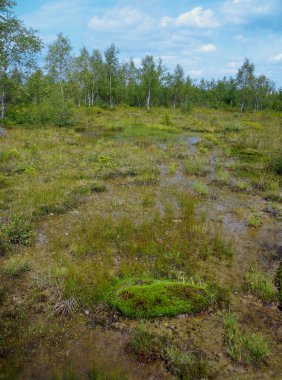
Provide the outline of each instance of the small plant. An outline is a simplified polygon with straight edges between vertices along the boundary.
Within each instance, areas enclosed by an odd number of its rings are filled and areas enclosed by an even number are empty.
[[[171,118],[169,114],[166,112],[163,116],[161,123],[162,124],[167,126],[171,126],[172,124]]]
[[[11,244],[17,244],[30,245],[34,234],[30,220],[25,218],[23,215],[19,214],[14,214],[10,220],[2,227],[2,231],[3,233],[6,237],[8,243]]]
[[[268,302],[274,302],[277,298],[277,291],[270,278],[267,274],[259,271],[255,268],[256,267],[252,265],[246,274],[245,279],[245,286],[247,290],[258,297],[262,300]]]
[[[249,217],[247,221],[247,225],[254,228],[257,228],[261,226],[262,222],[260,217],[255,215],[253,215]]]
[[[200,182],[195,182],[193,186],[193,190],[199,195],[207,195],[209,193],[209,189],[208,188],[204,183]]]
[[[12,277],[16,277],[21,275],[26,272],[30,270],[31,268],[29,261],[27,259],[20,256],[12,256],[8,261],[5,266],[5,271],[8,275]]]

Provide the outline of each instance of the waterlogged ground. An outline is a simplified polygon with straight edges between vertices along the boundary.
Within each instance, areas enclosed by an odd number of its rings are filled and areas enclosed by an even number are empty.
[[[68,129],[43,129],[31,130],[21,127],[8,129],[7,137],[0,140],[0,188],[1,248],[0,271],[1,332],[0,337],[0,379],[178,379],[210,378],[227,379],[280,379],[282,371],[282,315],[279,309],[279,280],[278,271],[282,258],[282,231],[281,178],[273,163],[282,146],[281,115],[267,113],[247,114],[198,109],[189,114],[162,109],[147,111],[127,108],[110,111],[99,109],[79,111],[76,127]],[[124,316],[117,308],[117,291],[124,282],[129,286],[145,286],[156,281],[171,281],[205,289],[216,289],[217,296],[200,312],[136,319]],[[241,328],[237,338],[229,337],[226,319],[232,313]],[[135,304],[150,316],[150,304]]]

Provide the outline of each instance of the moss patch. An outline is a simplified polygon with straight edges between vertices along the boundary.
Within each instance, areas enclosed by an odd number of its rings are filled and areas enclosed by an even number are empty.
[[[181,314],[192,314],[207,310],[210,305],[215,299],[215,293],[207,286],[201,285],[197,285],[166,280],[162,281],[152,280],[147,281],[137,280],[133,283],[124,285],[118,288],[113,299],[111,300],[111,304],[119,309],[121,313],[128,317],[135,318],[145,318],[167,316],[175,316]]]

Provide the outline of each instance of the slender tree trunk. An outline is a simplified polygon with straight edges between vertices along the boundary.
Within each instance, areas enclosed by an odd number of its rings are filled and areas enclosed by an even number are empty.
[[[174,103],[173,106],[175,110],[176,108],[176,100],[177,96],[175,92],[174,99]]]
[[[60,87],[62,99],[64,100],[64,93],[62,84],[60,81]]]
[[[244,95],[242,100],[241,107],[241,112],[245,111],[244,110],[245,103],[245,99]]]
[[[112,88],[112,77],[110,74],[110,109],[114,108],[113,107],[113,103]]]
[[[149,89],[148,95],[146,103],[146,107],[149,112],[150,109],[150,103],[151,93],[151,89]]]
[[[5,115],[5,92],[4,85],[2,86],[1,95],[1,121],[2,121]]]

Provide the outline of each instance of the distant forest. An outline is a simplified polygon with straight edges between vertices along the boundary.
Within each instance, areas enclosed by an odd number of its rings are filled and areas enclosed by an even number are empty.
[[[143,58],[140,66],[136,66],[134,60],[120,61],[118,48],[112,43],[103,53],[97,49],[89,51],[83,46],[78,56],[73,55],[71,41],[60,32],[54,42],[47,46],[47,52],[43,63],[39,68],[38,60],[43,44],[36,31],[26,28],[22,22],[17,19],[14,13],[15,2],[8,0],[0,0],[0,69],[1,85],[0,92],[2,124],[16,123],[21,124],[45,124],[54,123],[60,125],[68,124],[73,107],[78,106],[91,107],[96,106],[112,108],[117,105],[145,107],[149,110],[151,106],[179,107],[185,112],[189,112],[195,105],[207,107],[257,111],[267,109],[282,111],[282,89],[277,89],[274,83],[264,75],[255,76],[255,65],[246,59],[235,76],[218,80],[194,80],[185,74],[182,66],[178,64],[173,71],[169,71],[160,59],[156,60],[151,54]]]

